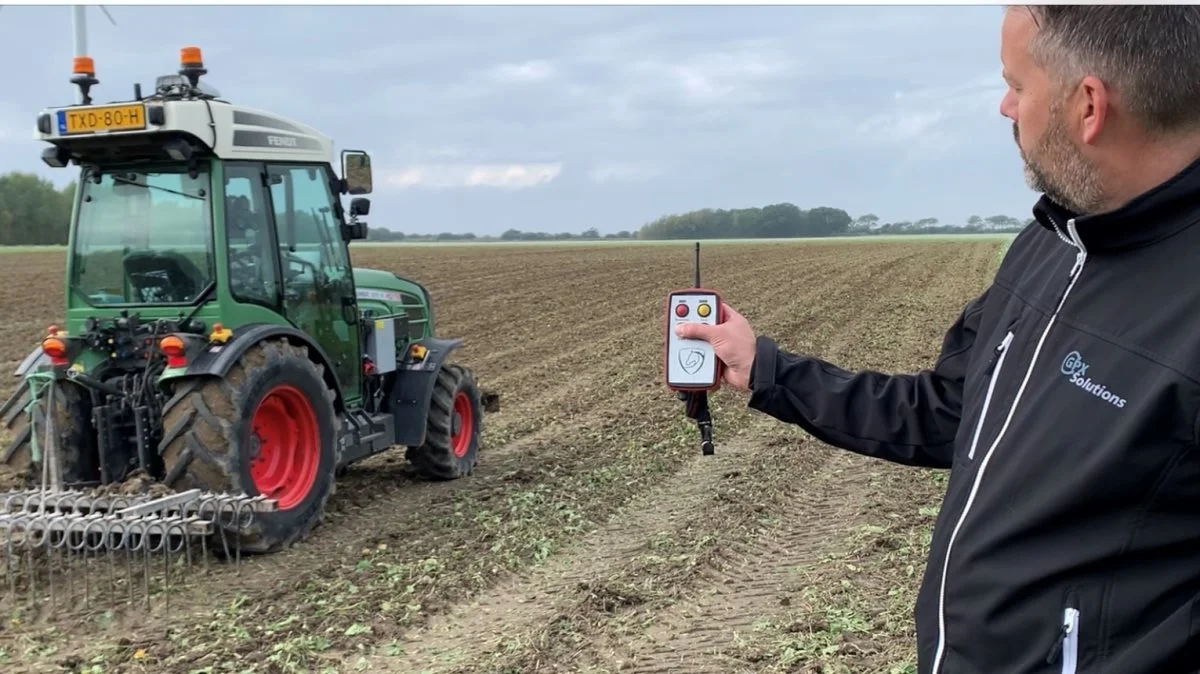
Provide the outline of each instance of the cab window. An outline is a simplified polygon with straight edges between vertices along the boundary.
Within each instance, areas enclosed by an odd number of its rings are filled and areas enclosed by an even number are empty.
[[[270,208],[262,182],[262,170],[259,166],[229,164],[225,172],[225,217],[228,245],[230,291],[236,299],[275,307],[278,302],[278,281],[276,258],[271,243]]]

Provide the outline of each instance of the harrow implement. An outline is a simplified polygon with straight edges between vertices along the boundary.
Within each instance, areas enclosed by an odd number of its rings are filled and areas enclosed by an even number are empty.
[[[93,587],[93,566],[107,572],[107,588],[114,597],[122,584],[129,603],[134,603],[135,586],[139,585],[148,609],[154,584],[169,602],[172,566],[182,564],[189,568],[201,561],[206,567],[210,552],[240,562],[239,540],[241,531],[254,524],[256,514],[277,510],[276,502],[266,497],[207,492],[196,489],[159,496],[144,494],[107,494],[79,490],[33,489],[0,493],[0,547],[5,557],[3,567],[8,602],[18,606],[22,597],[29,606],[47,601],[53,610],[61,604],[70,607],[91,607],[94,592],[103,592],[103,586]],[[162,574],[156,582],[154,567],[161,563]],[[78,571],[82,570],[82,588],[76,588]],[[84,592],[80,603],[77,590]]]

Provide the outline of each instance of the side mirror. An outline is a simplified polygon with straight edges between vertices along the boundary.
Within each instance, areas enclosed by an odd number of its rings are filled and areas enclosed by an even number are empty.
[[[367,237],[368,228],[366,222],[357,222],[359,223],[347,224],[345,227],[346,241],[356,240],[365,240]]]
[[[366,152],[355,150],[342,150],[341,157],[344,192],[353,195],[369,194],[372,190],[372,182],[371,161],[369,156]]]
[[[370,208],[370,200],[364,197],[358,197],[351,200],[350,207],[350,214],[353,216],[365,216],[369,214]]]

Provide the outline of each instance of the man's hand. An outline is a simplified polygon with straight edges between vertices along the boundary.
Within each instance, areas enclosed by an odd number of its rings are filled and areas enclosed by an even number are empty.
[[[732,387],[744,392],[749,390],[749,378],[755,357],[756,335],[746,319],[739,313],[726,304],[722,304],[722,308],[725,313],[725,322],[714,326],[695,323],[684,323],[676,326],[676,335],[681,338],[702,340],[711,344],[717,356],[725,365],[723,380]]]

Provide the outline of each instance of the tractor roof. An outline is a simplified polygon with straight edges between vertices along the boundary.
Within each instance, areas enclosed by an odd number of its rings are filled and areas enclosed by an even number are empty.
[[[54,144],[43,156],[55,166],[72,158],[85,161],[115,161],[123,158],[140,159],[178,157],[180,142],[187,141],[189,153],[215,156],[219,158],[273,161],[334,162],[332,139],[309,126],[277,114],[233,104],[220,98],[217,92],[198,80],[204,68],[186,64],[180,75],[168,75],[157,79],[154,93],[143,98],[135,88],[135,98],[123,101],[100,104],[88,100],[88,90],[95,81],[91,60],[84,57],[82,65],[76,58],[76,76],[73,80],[84,92],[84,103],[44,109],[38,117],[34,138]]]

